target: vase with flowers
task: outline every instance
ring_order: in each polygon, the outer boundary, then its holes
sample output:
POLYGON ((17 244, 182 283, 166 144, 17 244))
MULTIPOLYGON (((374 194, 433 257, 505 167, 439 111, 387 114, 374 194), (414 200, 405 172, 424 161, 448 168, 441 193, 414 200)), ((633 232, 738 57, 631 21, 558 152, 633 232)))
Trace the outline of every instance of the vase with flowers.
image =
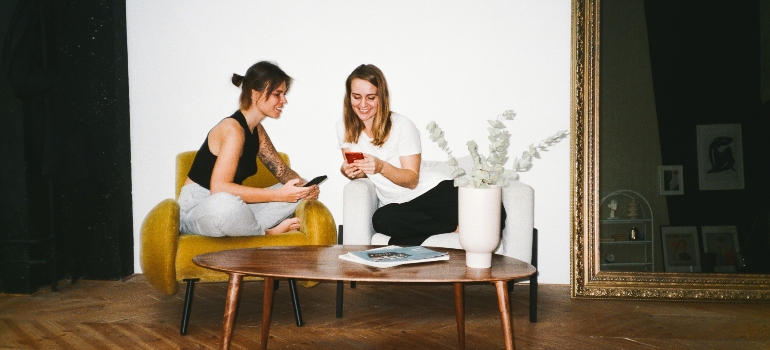
POLYGON ((474 268, 490 268, 492 253, 500 242, 500 224, 502 189, 510 186, 517 181, 519 172, 531 170, 533 158, 540 158, 540 152, 564 139, 569 133, 565 130, 561 130, 536 144, 531 144, 520 156, 514 158, 510 167, 504 167, 508 161, 508 150, 510 143, 510 135, 503 121, 514 120, 516 114, 512 110, 508 110, 489 121, 489 156, 480 153, 476 142, 471 140, 467 144, 472 162, 470 168, 464 169, 460 165, 448 146, 443 130, 432 120, 428 125, 429 138, 439 146, 449 157, 447 164, 455 185, 458 189, 459 232, 460 244, 466 252, 466 266, 474 268))

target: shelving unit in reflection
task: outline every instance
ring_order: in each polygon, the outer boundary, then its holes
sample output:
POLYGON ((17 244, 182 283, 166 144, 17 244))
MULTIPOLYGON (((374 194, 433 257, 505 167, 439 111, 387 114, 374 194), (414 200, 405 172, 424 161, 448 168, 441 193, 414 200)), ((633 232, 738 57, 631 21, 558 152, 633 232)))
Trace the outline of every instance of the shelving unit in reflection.
POLYGON ((602 198, 600 206, 600 267, 602 271, 619 271, 648 272, 655 271, 655 242, 653 213, 647 200, 640 193, 630 190, 618 190, 602 198))

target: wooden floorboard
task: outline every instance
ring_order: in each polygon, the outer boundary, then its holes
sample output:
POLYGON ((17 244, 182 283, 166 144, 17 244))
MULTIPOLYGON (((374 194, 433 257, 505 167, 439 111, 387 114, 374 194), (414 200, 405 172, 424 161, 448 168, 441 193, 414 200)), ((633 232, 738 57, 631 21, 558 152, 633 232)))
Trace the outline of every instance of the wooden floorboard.
MULTIPOLYGON (((179 335, 184 289, 174 296, 163 295, 150 286, 141 274, 122 281, 60 281, 58 293, 45 289, 30 295, 0 295, 0 349, 217 349, 220 343, 226 283, 196 285, 188 336, 179 335)), ((740 303, 574 300, 569 298, 569 287, 564 285, 540 285, 538 323, 529 323, 528 285, 516 285, 511 294, 515 342, 517 349, 770 349, 770 303, 740 303)), ((296 327, 287 284, 283 280, 275 294, 269 344, 269 349, 457 349, 457 338, 452 285, 359 283, 353 290, 346 285, 343 318, 335 318, 336 283, 324 283, 312 288, 297 287, 305 326, 296 327)), ((503 349, 504 345, 494 286, 490 284, 465 286, 466 345, 468 349, 503 349)), ((260 347, 259 339, 262 311, 263 282, 254 281, 244 283, 231 349, 252 349, 260 347)))

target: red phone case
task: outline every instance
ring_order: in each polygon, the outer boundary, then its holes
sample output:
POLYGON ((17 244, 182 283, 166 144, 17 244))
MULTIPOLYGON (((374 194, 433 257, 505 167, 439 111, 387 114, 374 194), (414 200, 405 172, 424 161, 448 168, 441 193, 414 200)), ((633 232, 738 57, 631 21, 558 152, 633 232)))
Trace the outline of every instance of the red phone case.
POLYGON ((364 156, 362 152, 346 152, 345 155, 347 163, 353 163, 355 160, 360 159, 364 159, 364 156))

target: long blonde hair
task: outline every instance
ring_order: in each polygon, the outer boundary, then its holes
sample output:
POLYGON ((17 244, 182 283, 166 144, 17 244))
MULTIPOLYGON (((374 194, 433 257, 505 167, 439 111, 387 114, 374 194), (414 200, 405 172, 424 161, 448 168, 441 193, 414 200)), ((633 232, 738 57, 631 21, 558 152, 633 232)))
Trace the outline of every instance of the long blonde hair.
POLYGON ((357 143, 359 138, 365 127, 363 122, 354 112, 351 101, 351 84, 354 79, 360 79, 369 82, 377 88, 378 102, 377 112, 373 118, 372 131, 372 139, 371 143, 376 146, 382 146, 387 139, 392 125, 391 118, 391 113, 389 105, 389 93, 386 80, 381 70, 375 66, 370 64, 362 64, 355 69, 348 77, 346 81, 346 93, 344 99, 343 117, 345 128, 345 142, 352 143, 357 143))

